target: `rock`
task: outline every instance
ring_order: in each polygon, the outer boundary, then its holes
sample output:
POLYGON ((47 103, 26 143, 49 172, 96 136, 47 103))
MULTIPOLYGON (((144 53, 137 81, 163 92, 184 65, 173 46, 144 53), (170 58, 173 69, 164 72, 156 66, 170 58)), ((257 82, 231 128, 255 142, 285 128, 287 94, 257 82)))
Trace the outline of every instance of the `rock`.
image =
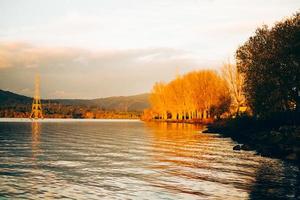
POLYGON ((282 134, 280 132, 271 130, 270 133, 271 136, 276 136, 282 134))
POLYGON ((287 157, 286 155, 286 159, 291 160, 297 160, 297 155, 294 153, 289 154, 287 157))
POLYGON ((300 155, 300 146, 294 146, 293 148, 293 152, 294 152, 299 155, 300 155))
POLYGON ((296 132, 297 128, 297 126, 282 126, 277 130, 280 132, 286 134, 284 135, 288 135, 292 133, 296 132))
POLYGON ((251 147, 249 145, 245 144, 244 143, 241 147, 242 150, 249 151, 251 150, 251 147))
POLYGON ((233 147, 233 150, 237 151, 241 150, 241 146, 239 145, 237 145, 233 147))
POLYGON ((268 132, 267 132, 262 131, 258 133, 256 137, 257 140, 262 141, 266 140, 267 139, 269 135, 268 132))
POLYGON ((281 143, 280 142, 283 138, 283 134, 279 133, 281 132, 271 131, 267 139, 267 142, 270 144, 274 144, 272 145, 277 144, 281 143))
POLYGON ((207 130, 203 130, 202 133, 215 133, 215 132, 209 129, 205 129, 207 130))

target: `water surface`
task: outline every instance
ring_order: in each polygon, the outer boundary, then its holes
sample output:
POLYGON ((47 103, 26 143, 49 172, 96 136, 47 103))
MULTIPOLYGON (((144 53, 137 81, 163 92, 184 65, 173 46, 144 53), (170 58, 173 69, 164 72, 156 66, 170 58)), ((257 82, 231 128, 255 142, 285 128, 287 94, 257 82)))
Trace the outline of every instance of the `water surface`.
POLYGON ((38 122, 3 120, 0 124, 0 199, 39 199, 43 198, 58 199, 62 198, 73 199, 268 199, 299 199, 299 168, 283 161, 259 156, 251 151, 242 151, 238 152, 231 150, 235 144, 230 138, 224 138, 217 134, 202 134, 203 127, 189 124, 146 123, 138 121, 82 120, 45 120, 38 122))

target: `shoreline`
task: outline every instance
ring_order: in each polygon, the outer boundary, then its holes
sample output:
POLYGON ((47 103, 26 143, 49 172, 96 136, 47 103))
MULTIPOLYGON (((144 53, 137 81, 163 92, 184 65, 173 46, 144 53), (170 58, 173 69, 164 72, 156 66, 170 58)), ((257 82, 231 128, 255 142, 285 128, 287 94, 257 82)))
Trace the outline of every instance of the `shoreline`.
POLYGON ((276 158, 291 162, 295 164, 300 165, 300 125, 284 125, 277 127, 268 127, 263 129, 259 128, 253 124, 241 125, 241 127, 229 124, 232 123, 224 120, 207 125, 207 130, 203 131, 203 133, 218 133, 225 137, 229 137, 238 143, 240 143, 232 149, 237 151, 242 150, 255 150, 259 155, 274 158, 276 158))
POLYGON ((81 118, 83 119, 75 118, 50 118, 36 119, 38 120, 27 118, 0 118, 0 122, 135 122, 142 121, 139 119, 110 119, 112 118, 106 119, 95 119, 81 118))
POLYGON ((220 120, 213 122, 210 120, 205 121, 195 120, 149 120, 152 122, 179 123, 202 125, 206 126, 208 128, 202 132, 205 133, 215 133, 219 134, 223 137, 229 137, 239 144, 232 149, 236 151, 242 150, 247 151, 256 151, 258 155, 274 158, 280 159, 291 162, 295 164, 300 165, 300 125, 293 125, 279 124, 263 127, 260 126, 262 122, 258 120, 258 122, 251 118, 245 119, 228 119, 220 120))
POLYGON ((213 123, 213 121, 209 119, 207 120, 170 120, 172 119, 165 120, 159 119, 161 120, 145 120, 141 119, 141 121, 150 122, 157 122, 172 123, 178 123, 193 124, 204 125, 208 125, 213 123))

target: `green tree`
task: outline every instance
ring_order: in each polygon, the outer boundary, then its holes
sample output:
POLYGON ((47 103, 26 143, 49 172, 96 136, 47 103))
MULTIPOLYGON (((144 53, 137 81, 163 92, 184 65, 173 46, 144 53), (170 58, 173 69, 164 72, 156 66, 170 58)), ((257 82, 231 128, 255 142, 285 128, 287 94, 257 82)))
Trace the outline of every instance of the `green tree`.
POLYGON ((300 50, 300 13, 297 13, 289 18, 274 25, 274 27, 270 29, 266 26, 257 29, 255 35, 249 38, 243 45, 239 47, 236 53, 237 65, 238 69, 243 73, 245 79, 244 82, 244 89, 247 100, 254 113, 264 116, 274 112, 297 110, 300 111, 300 103, 299 99, 300 93, 300 50))

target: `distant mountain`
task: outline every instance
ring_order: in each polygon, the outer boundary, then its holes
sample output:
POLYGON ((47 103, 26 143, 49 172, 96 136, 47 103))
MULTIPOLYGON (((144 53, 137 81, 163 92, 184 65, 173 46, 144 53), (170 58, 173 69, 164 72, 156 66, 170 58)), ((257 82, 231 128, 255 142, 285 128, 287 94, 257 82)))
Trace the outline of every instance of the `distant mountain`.
POLYGON ((22 95, 21 95, 7 91, 0 90, 0 107, 4 107, 11 106, 19 104, 25 105, 23 104, 28 104, 32 103, 32 98, 22 95))
MULTIPOLYGON (((83 99, 52 99, 50 100, 46 99, 42 100, 42 103, 48 103, 49 101, 52 103, 58 103, 63 105, 84 106, 93 106, 110 111, 143 111, 144 109, 149 107, 149 94, 145 93, 146 94, 142 94, 130 96, 119 96, 103 98, 91 99, 87 100, 83 99)), ((27 105, 32 103, 32 98, 7 91, 0 90, 0 107, 8 107, 16 105, 27 105)))
POLYGON ((95 105, 99 106, 106 109, 107 110, 116 110, 135 111, 142 111, 150 106, 149 103, 149 94, 145 93, 146 94, 142 94, 130 96, 120 96, 104 98, 100 98, 91 100, 91 102, 95 105))

